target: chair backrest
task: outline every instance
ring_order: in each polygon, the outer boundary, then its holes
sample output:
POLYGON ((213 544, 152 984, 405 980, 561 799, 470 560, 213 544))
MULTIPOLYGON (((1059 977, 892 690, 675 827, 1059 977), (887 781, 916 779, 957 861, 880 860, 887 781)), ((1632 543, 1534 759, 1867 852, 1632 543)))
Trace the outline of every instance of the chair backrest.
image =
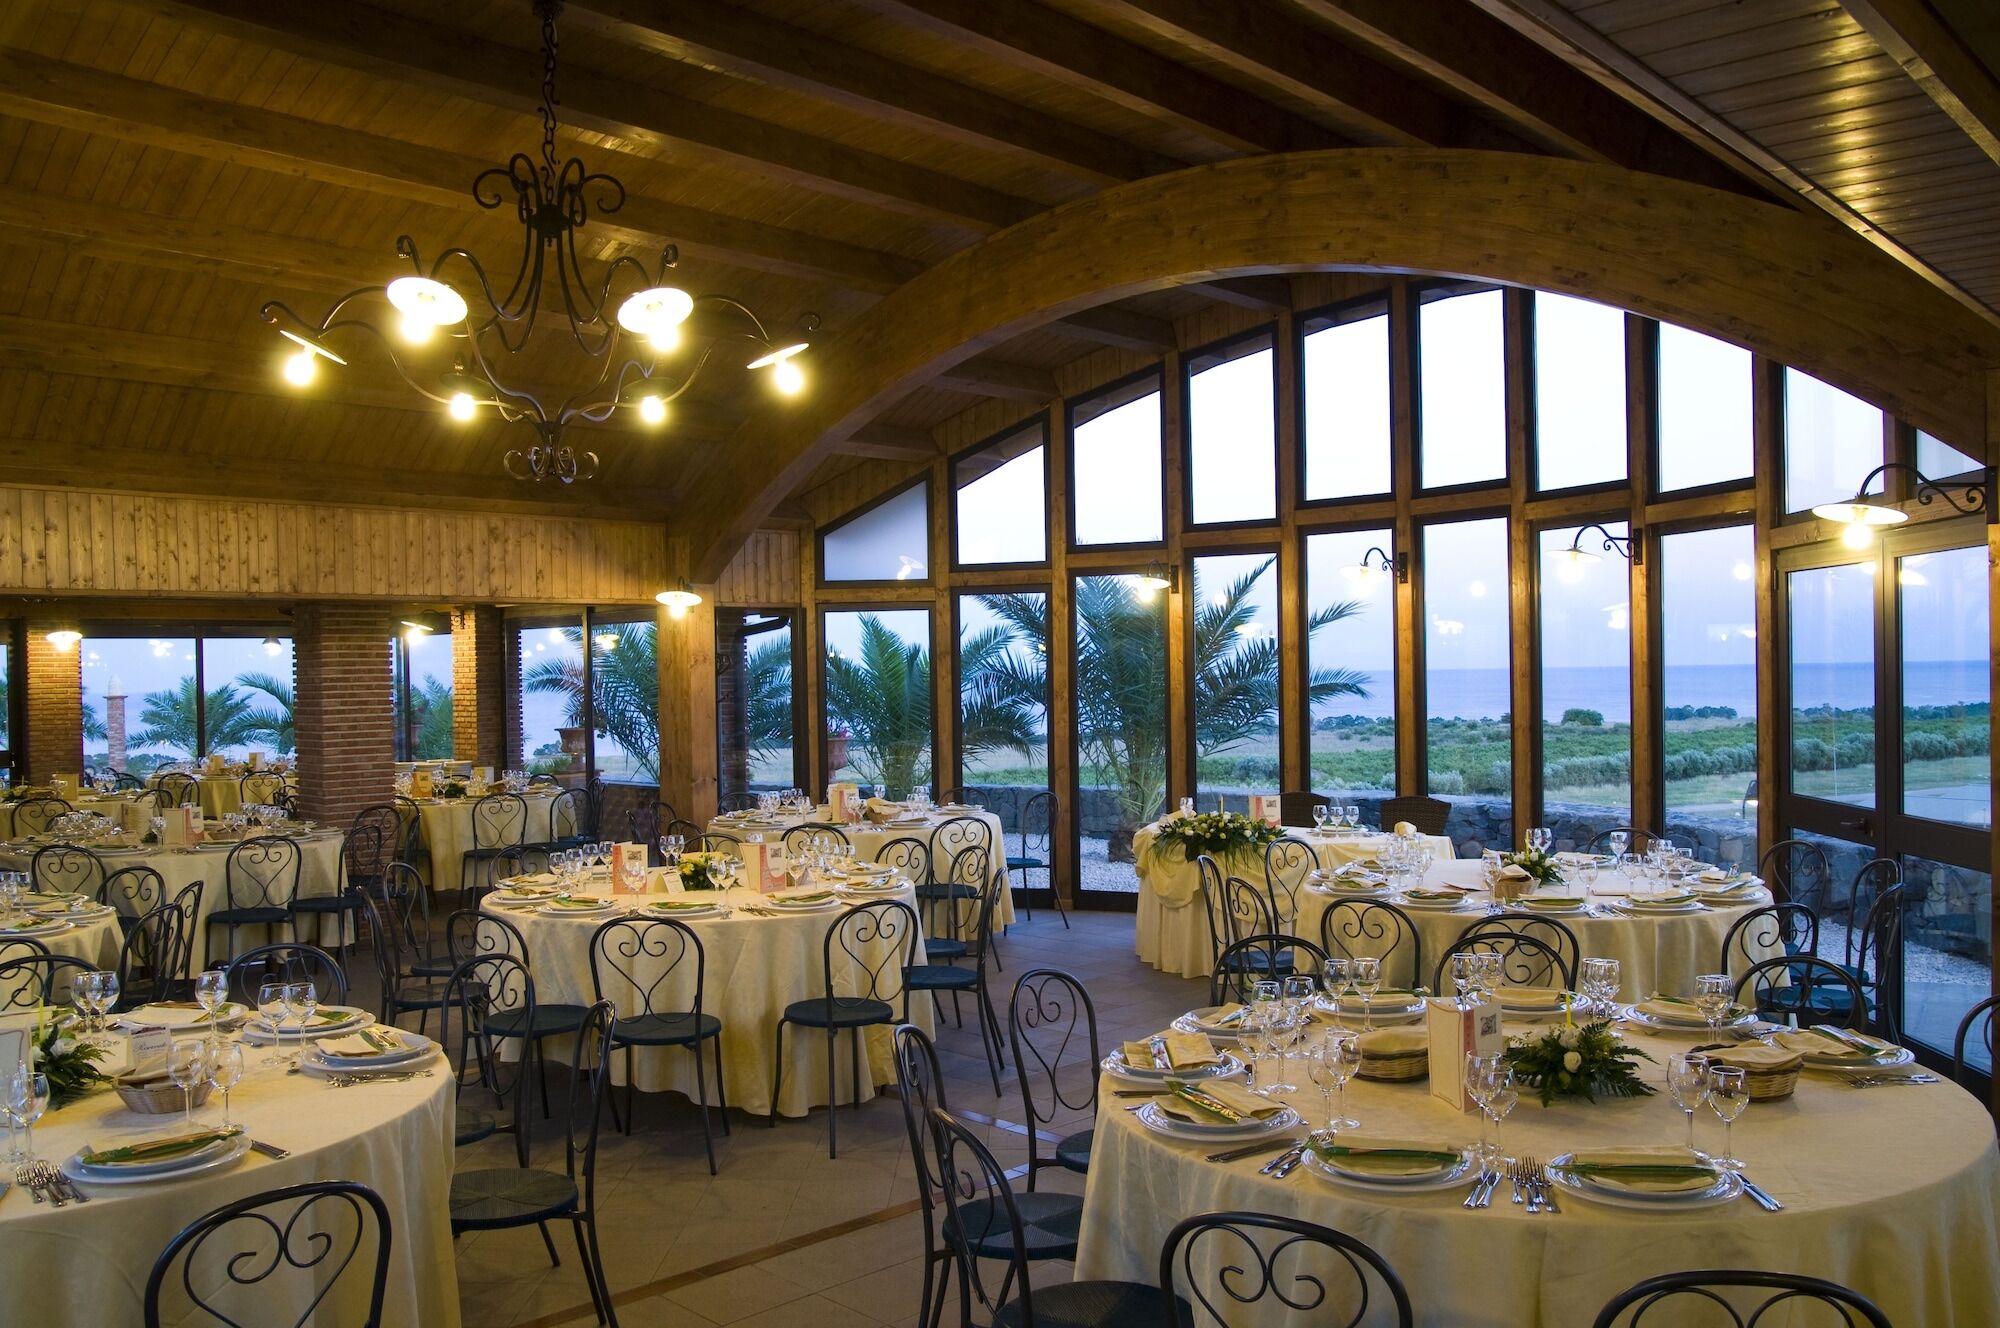
POLYGON ((1795 903, 1775 903, 1754 909, 1738 918, 1730 927, 1723 940, 1717 972, 1739 972, 1776 951, 1788 955, 1817 953, 1820 920, 1810 907, 1795 903))
POLYGON ((1276 932, 1281 929, 1276 908, 1267 889, 1260 884, 1229 875, 1224 879, 1220 895, 1225 944, 1233 943, 1247 936, 1276 932))
POLYGON ((44 943, 31 937, 0 938, 0 965, 20 957, 43 956, 52 953, 44 943))
POLYGON ((914 1024, 902 1023, 893 1029, 892 1042, 899 1094, 920 1189, 920 1196, 927 1229, 927 1247, 934 1229, 933 1214, 943 1183, 935 1171, 936 1155, 930 1139, 929 1112, 947 1106, 945 1084, 932 1039, 914 1024))
POLYGON ((135 805, 148 804, 145 808, 145 815, 149 817, 162 815, 167 808, 174 805, 173 798, 167 789, 156 787, 141 787, 135 792, 133 800, 135 805))
POLYGON ((1631 825, 1618 825, 1600 831, 1592 835, 1585 846, 1585 851, 1596 853, 1607 853, 1611 851, 1611 840, 1614 835, 1621 834, 1626 836, 1623 852, 1645 853, 1653 841, 1662 837, 1654 832, 1631 825))
POLYGON ((924 840, 913 837, 898 837, 883 842, 876 851, 874 861, 893 868, 908 881, 917 885, 927 884, 931 878, 931 856, 929 844, 924 840))
POLYGON ((610 1076, 610 1065, 617 1018, 611 1002, 599 999, 585 1011, 569 1061, 572 1070, 565 1122, 567 1174, 577 1182, 585 1212, 594 1210, 594 1177, 603 1103, 610 1076))
POLYGON ((1019 857, 1040 859, 1044 864, 1053 860, 1050 852, 1053 826, 1056 819, 1058 801, 1053 791, 1045 790, 1032 794, 1022 806, 1016 831, 1020 849, 1019 857))
POLYGON ((965 849, 975 847, 985 850, 990 862, 995 850, 990 822, 980 816, 972 815, 951 816, 937 823, 930 836, 932 863, 934 870, 941 864, 948 864, 965 849))
POLYGON ((100 897, 102 902, 118 910, 124 919, 140 918, 166 902, 164 881, 159 871, 147 866, 135 865, 119 869, 106 877, 100 897))
POLYGON ((733 835, 717 832, 708 832, 700 835, 698 841, 691 841, 691 845, 697 842, 701 851, 723 854, 727 856, 740 857, 741 839, 733 835))
POLYGON ((1506 985, 1552 987, 1573 990, 1575 985, 1575 968, 1554 946, 1536 936, 1507 930, 1476 932, 1469 928, 1442 951, 1433 971, 1431 986, 1433 991, 1449 990, 1445 986, 1452 957, 1460 953, 1498 954, 1501 959, 1501 981, 1506 985))
POLYGON ((1264 854, 1264 875, 1269 896, 1279 915, 1277 920, 1280 925, 1291 926, 1298 916, 1297 895, 1308 873, 1320 869, 1322 864, 1313 846, 1301 839, 1286 836, 1275 840, 1266 846, 1264 854))
POLYGON ((1239 1307, 1274 1301, 1269 1313, 1277 1320, 1313 1324, 1317 1328, 1356 1328, 1365 1320, 1371 1324, 1389 1322, 1373 1310, 1384 1294, 1393 1308, 1397 1328, 1411 1328, 1414 1322, 1412 1305, 1401 1280, 1384 1258, 1364 1242, 1333 1229, 1288 1216, 1243 1212, 1218 1212, 1195 1215, 1180 1222, 1167 1236, 1160 1254, 1159 1288, 1169 1298, 1182 1296, 1193 1315, 1180 1321, 1184 1328, 1200 1328, 1211 1323, 1227 1328, 1252 1316, 1239 1307))
MULTIPOLYGON (((1566 987, 1573 987, 1575 975, 1580 967, 1581 947, 1575 932, 1561 920, 1516 910, 1506 910, 1474 921, 1461 931, 1461 938, 1501 933, 1509 933, 1529 937, 1541 942, 1562 958, 1566 987)), ((1526 980, 1509 977, 1508 981, 1521 982, 1526 980)))
POLYGON ((1286 976, 1309 977, 1314 986, 1323 990, 1326 954, 1316 943, 1301 937, 1279 933, 1245 936, 1224 948, 1210 979, 1210 1003, 1215 1006, 1230 1001, 1249 1003, 1258 980, 1286 976), (1290 971, 1284 966, 1289 959, 1290 971))
POLYGON ((286 788, 284 776, 273 772, 260 771, 244 774, 239 781, 239 798, 243 805, 273 805, 276 798, 283 794, 286 788))
POLYGON ((1892 858, 1874 858, 1857 870, 1850 892, 1847 913, 1846 960, 1866 982, 1875 974, 1886 951, 1900 943, 1903 876, 1900 862, 1892 858))
POLYGON ((1329 957, 1345 958, 1372 957, 1381 960, 1383 985, 1410 988, 1424 985, 1430 974, 1424 969, 1421 935, 1413 919, 1399 906, 1374 899, 1335 899, 1320 917, 1320 946, 1329 957))
POLYGON ((343 846, 345 867, 349 884, 365 884, 379 889, 389 863, 396 860, 402 840, 402 825, 396 805, 384 803, 362 808, 355 816, 343 846))
POLYGON ((686 843, 692 844, 698 842, 705 832, 702 826, 690 820, 676 818, 665 825, 661 832, 662 836, 680 835, 686 843))
POLYGON ((1976 1072, 1976 1068, 1968 1064, 1966 1055, 1967 1045, 1978 1046, 1983 1042, 1986 1051, 1987 1075, 1991 1076, 1994 1056, 1994 1018, 1996 1006, 2000 1006, 2000 996, 1989 996, 1972 1006, 1961 1020, 1954 1039, 1953 1066, 1954 1082, 1967 1087, 1968 1072, 1976 1072))
POLYGON ((1040 1127, 1052 1123, 1060 1111, 1095 1114, 1101 1053, 1093 1004, 1081 980, 1060 970, 1040 967, 1022 974, 1015 984, 1008 1008, 1009 1042, 1027 1116, 1031 1168, 1040 1161, 1040 1127))
POLYGON ((231 960, 227 970, 227 985, 231 997, 255 1009, 258 988, 268 982, 298 983, 313 982, 321 1003, 345 1003, 349 988, 346 975, 334 957, 314 946, 298 943, 276 943, 255 948, 231 960))
POLYGON ((392 803, 397 813, 399 831, 396 850, 398 860, 415 862, 417 850, 423 838, 421 807, 413 798, 400 794, 395 794, 392 803))
POLYGON ((139 918, 124 935, 117 968, 121 1003, 128 1008, 170 998, 181 977, 181 931, 185 924, 181 910, 172 903, 164 902, 139 918))
POLYGON ((1771 887, 1775 901, 1802 903, 1821 913, 1831 881, 1831 868, 1823 847, 1807 840, 1789 839, 1774 844, 1763 853, 1760 859, 1758 874, 1771 887))
POLYGON ((461 1098, 468 1087, 468 1073, 477 1066, 477 1083, 493 1095, 496 1104, 510 1109, 518 1166, 529 1166, 531 1130, 525 1127, 526 1085, 530 1076, 524 1071, 532 1057, 503 1055, 504 1034, 496 1027, 504 1019, 505 1029, 526 1029, 534 1026, 537 1003, 533 978, 521 960, 511 954, 486 954, 459 964, 447 979, 440 1006, 439 1043, 449 1058, 453 1055, 452 1026, 455 1013, 460 1037, 455 1060, 461 1098))
POLYGON ((113 786, 120 791, 135 791, 144 789, 144 783, 136 776, 126 771, 115 771, 113 775, 113 786))
POLYGON ((283 836, 260 835, 242 840, 229 851, 226 867, 226 895, 229 908, 288 908, 297 893, 302 866, 302 850, 295 840, 283 836))
POLYGON ((920 927, 914 908, 900 900, 878 900, 847 909, 830 922, 823 940, 824 995, 828 1002, 879 1001, 893 1004, 901 998, 903 1019, 907 1018, 908 992, 903 980, 903 971, 913 963, 920 927))
POLYGON ((627 916, 604 921, 591 936, 589 955, 594 1000, 611 1002, 620 1019, 686 1012, 702 1015, 705 981, 705 950, 695 930, 674 919, 627 916))
POLYGON ((939 791, 938 800, 941 804, 953 804, 971 806, 985 806, 982 796, 974 789, 964 786, 953 786, 939 791))
POLYGON ((829 824, 808 822, 788 829, 782 837, 788 858, 814 852, 845 853, 851 850, 850 838, 841 827, 829 824))
POLYGON ((1443 799, 1426 796, 1409 796, 1387 799, 1381 804, 1379 814, 1380 825, 1384 830, 1391 829, 1397 822, 1408 821, 1422 835, 1443 836, 1452 805, 1443 799))
POLYGON ((595 835, 596 810, 589 790, 583 787, 566 788, 554 797, 550 804, 550 839, 554 841, 595 835))
POLYGON ((446 919, 446 951, 454 964, 462 964, 471 959, 491 954, 511 954, 525 963, 530 962, 525 936, 511 920, 479 911, 476 907, 456 910, 446 919))
POLYGON ((1620 1318, 1630 1309, 1622 1328, 1637 1328, 1654 1306, 1665 1305, 1657 1321, 1665 1328, 1690 1323, 1689 1315, 1706 1315, 1702 1322, 1753 1325, 1780 1320, 1786 1323, 1807 1322, 1854 1328, 1862 1323, 1872 1328, 1891 1328, 1889 1319, 1869 1300, 1841 1285, 1801 1274, 1725 1269, 1684 1271, 1647 1278, 1613 1297, 1595 1318, 1593 1328, 1621 1328, 1620 1318), (1815 1302, 1834 1311, 1811 1320, 1802 1317, 1804 1302, 1815 1302), (1730 1298, 1722 1295, 1724 1289, 1752 1290, 1752 1295, 1730 1298), (1776 1294, 1761 1295, 1766 1289, 1776 1294))
POLYGON ((933 1153, 934 1175, 940 1183, 946 1217, 942 1230, 951 1242, 961 1276, 969 1281, 975 1274, 979 1250, 1008 1249, 1010 1270, 1002 1284, 1015 1286, 1017 1311, 1012 1320, 1028 1328, 1035 1324, 1032 1287, 1022 1219, 1007 1173, 971 1127, 942 1107, 933 1107, 928 1114, 928 1141, 933 1153))
POLYGON ((198 924, 202 914, 202 903, 205 893, 205 882, 197 879, 176 893, 171 905, 182 915, 179 926, 179 959, 176 967, 178 980, 185 981, 191 978, 193 950, 200 928, 198 924))
POLYGON ((0 1010, 31 1009, 37 1005, 64 1006, 70 1005, 69 986, 78 974, 97 971, 95 965, 73 956, 42 953, 23 955, 0 964, 0 1010))
POLYGON ((182 771, 171 771, 158 776, 155 786, 166 793, 171 805, 192 805, 199 801, 199 781, 194 777, 182 771))
POLYGON ((36 852, 31 862, 31 873, 36 889, 48 893, 82 895, 101 902, 107 875, 106 864, 94 852, 78 846, 57 844, 43 847, 36 852))
POLYGON ((1224 875, 1219 865, 1211 855, 1197 853, 1195 862, 1211 940, 1211 966, 1217 960, 1228 941, 1229 925, 1225 917, 1224 875))
POLYGON ((72 810, 71 804, 61 798, 49 796, 36 796, 20 799, 13 804, 14 834, 18 836, 45 833, 54 821, 72 810))
POLYGON ((1288 790, 1280 792, 1280 825, 1291 827, 1305 827, 1314 825, 1312 814, 1313 808, 1331 806, 1331 800, 1326 796, 1299 790, 1288 790))
POLYGON ((372 1189, 355 1181, 320 1180, 255 1194, 210 1211, 177 1234, 154 1263, 145 1292, 146 1328, 158 1328, 162 1323, 291 1324, 296 1328, 321 1321, 320 1307, 344 1276, 369 1279, 367 1326, 381 1322, 391 1250, 391 1221, 385 1204, 372 1189), (179 1267, 177 1302, 164 1314, 162 1300, 177 1263, 179 1267))
POLYGON ((1751 965, 1736 982, 1736 999, 1757 1012, 1760 1018, 1781 1022, 1790 1019, 1800 1027, 1828 1024, 1859 1030, 1867 1025, 1869 1010, 1864 990, 1852 973, 1841 966, 1814 955, 1777 956, 1751 965))
POLYGON ((509 793, 490 793, 481 797, 474 805, 472 815, 473 842, 475 848, 491 849, 522 845, 525 840, 527 821, 527 803, 521 795, 509 793))

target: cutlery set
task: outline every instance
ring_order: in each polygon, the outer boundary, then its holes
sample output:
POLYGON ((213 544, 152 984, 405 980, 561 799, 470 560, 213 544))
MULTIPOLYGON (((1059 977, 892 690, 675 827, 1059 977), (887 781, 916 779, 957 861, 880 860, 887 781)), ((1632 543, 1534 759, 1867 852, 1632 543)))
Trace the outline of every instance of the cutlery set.
POLYGON ((417 1078, 430 1077, 433 1072, 428 1070, 382 1073, 341 1074, 330 1077, 325 1081, 330 1088, 346 1088, 369 1083, 402 1082, 417 1078))
POLYGON ((1851 1076, 1845 1080, 1850 1086, 1857 1089, 1910 1084, 1921 1085, 1941 1082, 1940 1076, 1928 1073, 1912 1073, 1851 1076))
POLYGON ((1511 1185, 1513 1204, 1524 1206, 1528 1213, 1560 1213, 1561 1209, 1555 1197, 1554 1189, 1543 1164, 1530 1155, 1508 1161, 1506 1173, 1511 1185))
POLYGON ((36 1162, 18 1166, 15 1175, 16 1183, 29 1190, 36 1204, 49 1203, 58 1209, 70 1202, 87 1203, 91 1200, 52 1164, 45 1162, 36 1162))

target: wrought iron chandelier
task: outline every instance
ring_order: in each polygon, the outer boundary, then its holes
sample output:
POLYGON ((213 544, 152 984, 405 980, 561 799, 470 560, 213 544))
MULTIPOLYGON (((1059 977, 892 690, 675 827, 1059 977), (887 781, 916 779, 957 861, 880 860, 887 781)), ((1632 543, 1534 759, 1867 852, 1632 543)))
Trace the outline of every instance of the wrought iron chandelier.
POLYGON ((726 295, 692 295, 665 280, 678 258, 677 246, 667 244, 654 270, 628 255, 613 259, 595 286, 583 274, 575 239, 592 214, 615 214, 625 202, 626 188, 610 174, 588 172, 578 156, 559 164, 556 145, 557 20, 563 0, 532 0, 540 24, 544 68, 540 113, 543 131, 539 164, 525 152, 475 177, 471 193, 480 207, 495 211, 511 201, 524 231, 517 271, 501 295, 478 258, 462 246, 445 249, 426 267, 411 236, 399 236, 395 249, 413 273, 343 295, 314 323, 278 300, 264 303, 259 315, 298 348, 283 364, 283 377, 297 388, 311 384, 322 360, 345 367, 347 341, 374 339, 407 385, 463 422, 489 411, 534 430, 534 443, 505 453, 504 466, 516 479, 570 483, 594 475, 599 458, 566 442, 565 430, 573 421, 604 422, 620 409, 633 409, 645 425, 660 426, 677 400, 724 347, 749 343, 748 370, 769 370, 774 389, 790 395, 803 389, 804 377, 796 361, 820 321, 811 313, 800 318, 798 337, 777 339, 750 307, 726 295), (565 319, 570 342, 597 366, 591 380, 560 397, 519 381, 519 356, 530 344, 546 302, 565 319), (449 369, 408 361, 405 356, 434 343, 442 332, 451 352, 449 369), (714 313, 698 337, 685 335, 696 310, 714 313), (452 265, 465 269, 456 286, 446 276, 452 265), (393 334, 382 320, 395 315, 393 334))

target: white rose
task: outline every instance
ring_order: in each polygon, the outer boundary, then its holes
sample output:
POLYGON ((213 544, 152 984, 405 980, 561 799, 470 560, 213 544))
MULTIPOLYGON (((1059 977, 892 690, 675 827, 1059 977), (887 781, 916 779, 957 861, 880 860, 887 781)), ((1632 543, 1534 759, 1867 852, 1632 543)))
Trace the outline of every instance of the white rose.
POLYGON ((1582 1058, 1579 1052, 1573 1050, 1565 1053, 1563 1060, 1564 1068, 1573 1073, 1578 1071, 1582 1063, 1582 1058))
POLYGON ((53 1055, 58 1058, 67 1056, 73 1053, 77 1044, 75 1038, 59 1038, 54 1042, 51 1050, 53 1055))

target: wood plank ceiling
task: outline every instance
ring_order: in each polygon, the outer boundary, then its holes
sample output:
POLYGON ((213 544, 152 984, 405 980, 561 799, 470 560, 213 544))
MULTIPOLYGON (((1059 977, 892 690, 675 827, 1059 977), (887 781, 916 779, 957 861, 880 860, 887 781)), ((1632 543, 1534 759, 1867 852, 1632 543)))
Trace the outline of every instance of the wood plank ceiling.
MULTIPOLYGON (((2000 256, 1970 215, 2000 194, 1984 142, 1943 109, 1836 5, 1793 0, 1744 5, 1628 0, 1558 10, 1553 0, 1284 0, 1232 6, 1182 0, 760 0, 666 6, 639 0, 571 0, 562 18, 562 148, 626 182, 625 209, 587 229, 588 260, 681 247, 684 284, 741 298, 778 325, 816 311, 829 334, 909 277, 1002 226, 1122 181, 1249 154, 1338 146, 1421 144, 1547 153, 1615 163, 1760 196, 1790 199, 1794 181, 1768 161, 1690 131, 1685 118, 1552 36, 1543 19, 1602 23, 1663 68, 1770 138, 1768 148, 1980 301, 2000 299, 2000 256), (1801 27, 1764 42, 1743 14, 1770 8, 1801 27), (1770 96, 1737 94, 1756 70, 1770 96)), ((727 435, 755 381, 730 368, 705 380, 657 434, 619 427, 586 431, 605 462, 599 479, 564 491, 507 480, 499 458, 524 435, 493 421, 458 426, 402 388, 385 366, 360 363, 300 395, 277 382, 278 345, 255 311, 273 297, 314 315, 335 295, 397 273, 393 239, 406 232, 426 255, 462 243, 500 266, 519 238, 513 223, 473 205, 471 176, 539 142, 537 34, 525 0, 273 6, 264 0, 12 0, 0 10, 0 450, 10 479, 90 487, 582 513, 664 514, 689 461, 727 435)), ((1106 306, 1018 338, 910 397, 816 474, 932 450, 934 428, 980 402, 1046 399, 1065 365, 1105 348, 1156 355, 1210 305, 1288 303, 1289 285, 1268 279, 1186 288, 1106 306)), ((530 367, 553 382, 570 377, 558 348, 537 348, 530 367)))

